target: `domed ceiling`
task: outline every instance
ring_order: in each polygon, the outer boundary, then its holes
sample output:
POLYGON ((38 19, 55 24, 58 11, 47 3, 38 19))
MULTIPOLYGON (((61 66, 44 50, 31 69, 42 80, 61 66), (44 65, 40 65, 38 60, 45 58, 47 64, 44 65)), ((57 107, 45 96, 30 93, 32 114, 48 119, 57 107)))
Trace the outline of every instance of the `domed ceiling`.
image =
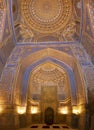
POLYGON ((72 4, 70 0, 29 0, 25 1, 21 1, 21 13, 23 18, 27 26, 30 27, 31 31, 33 29, 41 33, 53 33, 59 30, 64 28, 69 21, 71 16, 72 16, 72 4))
POLYGON ((19 28, 17 34, 17 36, 19 32, 20 38, 19 37, 17 38, 21 40, 19 41, 30 42, 36 42, 53 41, 61 41, 59 42, 66 41, 74 41, 73 39, 76 31, 75 16, 74 18, 73 7, 73 1, 71 0, 20 0, 19 2, 18 0, 20 18, 18 26, 19 26, 19 28))

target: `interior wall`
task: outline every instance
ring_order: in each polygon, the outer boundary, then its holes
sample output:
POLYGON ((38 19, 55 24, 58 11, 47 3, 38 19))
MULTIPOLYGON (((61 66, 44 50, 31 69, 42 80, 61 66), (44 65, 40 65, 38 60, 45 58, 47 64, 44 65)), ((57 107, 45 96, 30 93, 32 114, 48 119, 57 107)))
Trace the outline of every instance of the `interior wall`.
MULTIPOLYGON (((39 112, 36 112, 36 114, 33 114, 32 121, 34 123, 45 123, 45 110, 49 107, 53 109, 54 113, 54 123, 59 123, 59 124, 64 122, 64 120, 62 116, 62 112, 59 110, 64 106, 71 107, 71 102, 69 105, 68 103, 71 99, 70 100, 70 95, 72 95, 70 91, 70 87, 69 82, 68 75, 64 68, 61 68, 61 66, 57 64, 47 60, 44 61, 38 65, 37 63, 37 65, 33 70, 29 69, 30 73, 29 74, 29 78, 28 75, 26 79, 28 82, 27 86, 28 91, 27 96, 27 101, 28 99, 31 103, 31 109, 33 105, 39 108, 39 112), (63 82, 64 80, 64 86, 59 86, 61 81, 63 82), (62 96, 66 96, 62 98, 62 101, 59 97, 61 93, 62 91, 62 96), (60 100, 62 103, 62 107, 60 107, 60 100), (52 76, 48 74, 48 75, 46 73, 47 72, 53 75, 52 76), (42 69, 43 70, 43 73, 41 73, 40 69, 42 69), (54 80, 52 80, 50 82, 50 78, 54 80), (37 83, 37 81, 40 82, 42 83, 38 83, 37 83), (49 77, 49 80, 46 79, 49 77), (45 75, 41 75, 44 74, 45 71, 45 75), (60 78, 60 74, 62 74, 61 76, 60 78), (46 75, 47 75, 47 77, 45 77, 46 75), (32 103, 33 101, 34 103, 34 104, 32 103), (44 67, 46 66, 47 68, 44 67), (49 66, 50 64, 50 68, 49 66), (36 78, 37 76, 37 80, 36 78), (67 92, 66 90, 67 88, 67 92), (54 78, 51 78, 52 77, 54 78), (41 81, 42 79, 42 82, 41 81), (65 101, 66 100, 68 101, 65 101), (38 104, 40 105, 37 105, 38 104)), ((70 78, 70 75, 69 76, 70 78)))
MULTIPOLYGON (((3 18, 0 14, 0 19, 2 28, 1 32, 0 49, 0 76, 1 74, 0 83, 0 129, 4 130, 17 129, 20 127, 23 127, 31 123, 30 121, 32 117, 31 118, 30 112, 30 108, 28 108, 28 110, 26 114, 19 114, 19 108, 22 102, 24 96, 22 95, 21 88, 21 83, 25 70, 29 63, 29 59, 32 60, 30 63, 31 64, 42 58, 47 57, 53 57, 59 61, 65 62, 66 64, 72 68, 76 78, 77 86, 77 92, 79 92, 79 94, 77 97, 77 103, 81 105, 82 109, 82 113, 80 116, 79 125, 80 123, 80 130, 89 129, 91 126, 91 130, 93 130, 94 128, 93 122, 94 118, 94 108, 92 107, 94 103, 94 98, 93 94, 94 90, 94 67, 92 63, 94 63, 94 44, 93 46, 94 41, 94 37, 92 29, 93 29, 93 24, 91 20, 93 20, 93 13, 88 12, 93 8, 91 8, 93 0, 88 1, 84 0, 84 10, 83 30, 82 41, 81 41, 86 50, 86 51, 85 51, 81 44, 72 44, 71 42, 71 45, 67 44, 57 45, 50 45, 51 49, 44 49, 48 47, 48 46, 42 44, 41 46, 31 46, 28 44, 27 46, 23 45, 15 47, 15 43, 12 31, 11 21, 12 15, 10 11, 10 0, 6 0, 8 1, 0 1, 1 2, 6 2, 2 5, 4 5, 4 11, 5 13, 4 20, 2 23, 3 18), (89 119, 88 120, 88 116, 89 114, 91 120, 91 124, 88 125, 89 119), (85 116, 85 111, 84 107, 85 109, 86 107, 87 112, 85 116), (39 52, 35 54, 36 51, 40 51, 39 52), (19 75, 19 80, 17 79, 18 75, 19 75), (87 53, 88 51, 89 57, 86 52, 87 50, 87 53), (77 60, 78 64, 76 64, 76 60, 77 60), (14 84, 18 83, 17 86, 14 84), (25 59, 28 57, 28 60, 25 59), (89 3, 89 7, 87 6, 89 3), (68 56, 65 54, 66 52, 68 56), (20 76, 19 74, 21 71, 20 76), (23 66, 20 65, 23 64, 23 66), (52 50, 55 49, 54 51, 52 50), (63 54, 61 53, 64 52, 63 54)), ((14 19, 16 27, 20 26, 19 25, 16 20, 20 18, 16 15, 18 10, 16 1, 13 1, 13 5, 14 19)), ((78 21, 78 26, 76 31, 79 32, 79 25, 80 27, 79 20, 79 9, 77 9, 78 15, 76 21, 77 23, 78 21)), ((1 3, 0 8, 0 12, 2 8, 1 3)), ((19 31, 18 29, 16 33, 19 31)))
POLYGON ((81 41, 86 50, 90 57, 92 61, 93 64, 94 62, 94 50, 93 52, 94 48, 94 26, 93 28, 94 24, 93 19, 94 15, 93 6, 94 1, 93 0, 87 1, 89 0, 84 0, 84 8, 83 9, 84 13, 83 18, 84 16, 83 21, 83 28, 82 41, 81 41))
MULTIPOLYGON (((21 46, 19 46, 15 47, 10 56, 2 74, 2 76, 0 82, 0 95, 2 95, 0 98, 1 104, 2 105, 0 105, 3 110, 3 114, 5 113, 6 107, 5 108, 4 108, 2 104, 5 104, 7 106, 6 104, 10 104, 9 105, 11 110, 13 110, 12 108, 12 104, 15 104, 15 109, 14 113, 15 113, 13 117, 16 121, 16 128, 19 127, 19 115, 22 117, 24 116, 24 118, 22 119, 26 120, 27 118, 26 114, 23 115, 18 114, 18 108, 21 107, 22 107, 21 104, 24 98, 25 100, 26 98, 27 97, 21 94, 24 93, 27 88, 21 88, 22 85, 21 82, 23 80, 22 76, 23 78, 26 69, 27 67, 28 69, 29 65, 33 65, 33 68, 38 65, 42 63, 43 63, 43 59, 49 60, 54 59, 52 60, 56 63, 62 62, 63 63, 61 64, 66 63, 68 67, 72 68, 75 75, 80 77, 80 75, 86 77, 85 79, 81 78, 80 79, 83 83, 79 85, 78 86, 77 91, 79 91, 80 92, 78 97, 77 98, 77 103, 79 102, 78 98, 81 97, 79 105, 83 105, 87 102, 86 95, 87 94, 85 90, 87 89, 84 87, 88 86, 89 88, 90 84, 88 85, 85 83, 89 83, 91 82, 91 81, 90 77, 92 76, 87 77, 88 74, 92 72, 93 74, 93 67, 91 62, 87 54, 81 45, 76 45, 72 44, 72 45, 67 44, 56 48, 54 47, 49 48, 43 47, 21 46), (78 66, 76 65, 77 61, 79 61, 78 66), (80 65, 81 69, 80 71, 79 67, 80 65), (36 63, 39 61, 39 62, 37 65, 36 63), (84 86, 84 82, 86 86, 84 86), (86 71, 87 69, 88 71, 88 72, 86 71), (16 85, 17 82, 17 87, 16 85), (90 70, 91 68, 91 72, 90 70), (81 89, 81 93, 80 91, 81 89), (81 96, 82 94, 82 98, 81 96)), ((28 108, 28 120, 32 118, 29 114, 30 112, 30 108, 28 108)), ((85 120, 84 116, 81 117, 84 123, 85 120)), ((6 119, 6 115, 4 118, 7 120, 8 120, 8 118, 6 119)), ((92 86, 93 84, 93 82, 94 80, 92 80, 92 86)), ((15 124, 14 122, 14 126, 15 128, 15 124)), ((81 120, 80 124, 82 122, 81 120)), ((3 127, 1 124, 0 125, 3 127)), ((82 124, 84 124, 83 122, 82 124)), ((3 115, 2 116, 3 118, 3 115)), ((10 126, 11 128, 11 125, 10 126)))
MULTIPOLYGON (((46 50, 45 50, 45 54, 44 51, 39 51, 39 53, 35 53, 34 56, 32 55, 31 56, 28 56, 28 58, 27 59, 23 61, 24 63, 22 63, 22 66, 20 67, 21 69, 19 74, 21 74, 18 76, 23 75, 26 72, 22 70, 26 70, 25 68, 26 68, 26 66, 28 66, 29 64, 32 64, 32 61, 35 62, 37 59, 39 59, 46 56, 47 57, 47 55, 48 55, 48 58, 49 56, 52 56, 52 57, 59 59, 60 57, 59 57, 59 54, 57 50, 55 53, 58 53, 58 58, 57 58, 57 55, 56 54, 54 55, 54 53, 52 54, 52 51, 50 49, 48 49, 49 50, 49 54, 47 54, 48 53, 48 51, 46 52, 46 50), (43 54, 43 56, 40 55, 39 53, 42 53, 43 54), (38 56, 40 56, 40 58, 38 56), (34 59, 31 59, 34 58, 34 59), (31 58, 32 57, 32 58, 31 58), (36 59, 36 60, 35 59, 36 59), (27 61, 26 60, 27 60, 27 61), (24 64, 25 63, 25 64, 24 64)), ((65 58, 65 54, 64 54, 64 57, 61 58, 61 62, 62 60, 64 61, 64 59, 65 59, 65 62, 69 63, 73 67, 73 70, 75 74, 74 65, 76 69, 78 69, 76 68, 77 66, 75 66, 76 64, 73 64, 74 61, 72 62, 72 59, 71 60, 66 60, 66 58, 65 58)), ((80 99, 81 100, 81 102, 84 102, 85 100, 80 99)), ((22 88, 22 90, 25 92, 25 90, 26 88, 24 89, 22 88)), ((20 85, 17 85, 17 88, 18 86, 22 86, 21 84, 20 85)), ((21 79, 20 83, 23 80, 21 79)), ((75 94, 71 96, 74 96, 75 97, 75 94)), ((76 76, 80 76, 77 74, 76 76)), ((62 53, 62 56, 63 56, 63 53, 62 53)), ((69 58, 72 58, 69 56, 69 58)), ((19 77, 18 77, 18 80, 19 80, 19 77)), ((18 95, 17 93, 15 95, 18 95)), ((79 87, 78 89, 80 89, 79 87)), ((83 94, 83 96, 85 95, 83 94)), ((24 97, 25 98, 26 96, 24 97)), ((84 90, 83 91, 84 92, 84 90)), ((17 92, 15 91, 15 92, 17 92)), ((54 51, 53 51, 54 52, 54 51)), ((61 54, 61 53, 60 53, 61 54)), ((66 56, 67 56, 67 55, 66 56)), ((68 58, 67 59, 68 59, 68 58)), ((76 77, 77 78, 77 77, 76 77)), ((18 82, 19 82, 19 81, 18 82)), ((23 86, 24 87, 24 86, 23 86)), ((81 87, 81 86, 80 86, 81 87)), ((83 88, 83 87, 82 87, 83 88)), ((25 93, 24 93, 25 94, 25 93)))
POLYGON ((1 3, 0 9, 1 8, 0 10, 1 14, 0 18, 1 20, 0 21, 2 21, 2 26, 1 24, 2 28, 0 26, 0 30, 2 30, 2 34, 0 34, 2 36, 0 42, 0 77, 2 72, 2 71, 5 65, 7 60, 13 49, 15 45, 14 46, 14 41, 12 36, 14 36, 12 34, 10 18, 10 13, 9 6, 10 2, 8 0, 6 1, 0 1, 1 3), (2 9, 4 11, 2 14, 2 9))
MULTIPOLYGON (((21 80, 17 82, 19 82, 21 85, 20 81, 21 81, 22 81, 22 76, 24 74, 25 66, 29 66, 25 64, 27 64, 30 61, 30 65, 33 62, 38 59, 41 59, 41 57, 48 57, 46 56, 54 57, 55 55, 55 58, 61 61, 62 61, 62 60, 68 64, 72 67, 74 68, 74 63, 73 65, 74 61, 70 59, 72 58, 69 56, 69 60, 67 60, 68 58, 65 58, 66 54, 64 53, 62 54, 64 54, 61 58, 62 52, 60 51, 60 52, 56 50, 57 51, 49 51, 52 49, 47 49, 47 51, 45 51, 45 49, 41 51, 37 51, 39 52, 34 54, 35 48, 33 48, 29 46, 29 48, 27 47, 21 48, 23 47, 18 46, 20 47, 15 48, 13 51, 13 55, 10 56, 8 63, 7 63, 4 71, 3 72, 1 82, 0 85, 3 86, 5 86, 5 88, 2 89, 6 90, 8 89, 4 89, 7 88, 11 85, 11 89, 10 89, 12 93, 13 88, 12 85, 13 87, 13 82, 10 83, 9 81, 9 79, 5 81, 5 78, 6 76, 7 78, 7 73, 11 80, 10 81, 14 81, 16 82, 18 73, 20 68, 21 68, 21 77, 19 74, 19 79, 21 79, 21 80), (30 56, 30 58, 27 63, 26 59, 25 61, 24 59, 24 64, 23 67, 19 65, 22 65, 17 63, 21 63, 19 62, 23 61, 23 58, 28 56, 28 59, 29 59, 30 56), (14 75, 16 75, 16 77, 14 80, 14 75), (29 55, 30 53, 33 55, 29 55), (5 82, 5 83, 8 82, 6 83, 8 84, 4 84, 4 83, 5 82), (11 75, 9 76, 9 73, 11 75), (59 56, 60 54, 60 58, 59 56), (31 60, 33 61, 31 62, 32 61, 29 60, 31 60), (2 81, 4 81, 4 82, 3 82, 2 81)), ((83 60, 86 58, 79 59, 79 56, 78 58, 83 66, 85 63, 86 62, 87 66, 88 65, 87 63, 89 63, 88 59, 89 60, 88 58, 86 59, 88 62, 85 61, 83 60)), ((75 54, 77 54, 78 49, 77 51, 76 49, 75 54)), ((19 97, 14 99, 16 100, 14 101, 18 101, 15 99, 19 99, 19 97)), ((15 97, 19 94, 15 94, 14 97, 15 97)), ((6 101, 7 102, 9 102, 8 98, 6 101)), ((20 90, 18 91, 17 89, 17 92, 20 92, 20 90)), ((78 53, 79 55, 82 53, 78 53)), ((20 86, 17 87, 20 88, 20 86)), ((42 49, 44 48, 39 48, 42 49)), ((59 48, 60 49, 61 51, 61 48, 59 48)), ((64 49, 63 47, 62 50, 64 49)), ((5 100, 5 95, 4 98, 5 100)), ((71 53, 70 51, 69 53, 71 53)), ((82 54, 84 54, 83 52, 82 54)), ((67 48, 68 50, 68 47, 67 48)), ((72 48, 73 50, 73 47, 72 48)), ((76 67, 76 64, 75 65, 76 67)), ((74 72, 74 69, 73 70, 74 72)), ((15 90, 16 92, 16 89, 15 90)), ((83 90, 84 92, 84 89, 83 90)))

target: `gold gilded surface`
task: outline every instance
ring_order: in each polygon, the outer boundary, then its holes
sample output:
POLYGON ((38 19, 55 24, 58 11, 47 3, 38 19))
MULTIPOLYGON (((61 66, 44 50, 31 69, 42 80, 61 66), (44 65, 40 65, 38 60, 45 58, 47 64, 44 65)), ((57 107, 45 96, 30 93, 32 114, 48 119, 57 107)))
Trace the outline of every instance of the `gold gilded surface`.
MULTIPOLYGON (((62 101, 68 98, 70 97, 69 88, 69 83, 66 71, 65 72, 64 68, 62 68, 55 64, 51 62, 45 62, 45 63, 39 66, 32 71, 34 72, 31 72, 31 76, 30 76, 29 80, 28 84, 29 82, 30 92, 29 90, 30 94, 30 97, 35 100, 35 99, 40 100, 41 98, 42 91, 44 93, 46 92, 50 99, 50 96, 52 96, 49 91, 55 91, 55 89, 57 94, 58 100, 61 100, 59 101, 63 100, 62 101)), ((45 101, 46 96, 44 99, 45 101)), ((56 95, 55 92, 54 94, 56 95)))
POLYGON ((25 0, 27 1, 21 0, 21 13, 22 17, 25 22, 30 28, 32 31, 32 29, 41 33, 53 33, 59 30, 64 28, 69 21, 72 15, 72 4, 71 0, 25 0))

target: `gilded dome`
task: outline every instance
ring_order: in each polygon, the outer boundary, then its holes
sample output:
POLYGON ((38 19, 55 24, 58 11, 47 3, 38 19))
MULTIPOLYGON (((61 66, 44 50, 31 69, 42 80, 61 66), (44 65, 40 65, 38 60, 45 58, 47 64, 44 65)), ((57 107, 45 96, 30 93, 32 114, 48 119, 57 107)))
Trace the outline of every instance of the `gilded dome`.
POLYGON ((32 29, 41 33, 53 33, 59 30, 64 28, 69 21, 72 13, 72 4, 71 0, 28 0, 24 1, 22 0, 21 3, 21 11, 22 17, 26 24, 32 29))

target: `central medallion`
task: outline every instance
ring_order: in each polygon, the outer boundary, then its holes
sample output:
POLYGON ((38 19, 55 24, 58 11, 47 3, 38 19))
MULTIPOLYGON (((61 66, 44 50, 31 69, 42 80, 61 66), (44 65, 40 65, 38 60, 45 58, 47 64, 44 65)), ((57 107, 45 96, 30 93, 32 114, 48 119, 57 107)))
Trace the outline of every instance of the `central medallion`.
POLYGON ((48 24, 48 22, 51 22, 58 18, 61 12, 61 9, 63 9, 60 1, 56 0, 54 0, 54 4, 53 5, 53 0, 52 1, 50 0, 35 0, 31 2, 30 7, 30 11, 32 15, 33 13, 34 18, 37 20, 48 24))
POLYGON ((53 33, 65 27, 65 25, 69 22, 72 12, 72 4, 71 0, 25 0, 27 1, 22 0, 21 3, 21 11, 22 17, 27 25, 32 29, 38 32, 43 33, 53 33))

